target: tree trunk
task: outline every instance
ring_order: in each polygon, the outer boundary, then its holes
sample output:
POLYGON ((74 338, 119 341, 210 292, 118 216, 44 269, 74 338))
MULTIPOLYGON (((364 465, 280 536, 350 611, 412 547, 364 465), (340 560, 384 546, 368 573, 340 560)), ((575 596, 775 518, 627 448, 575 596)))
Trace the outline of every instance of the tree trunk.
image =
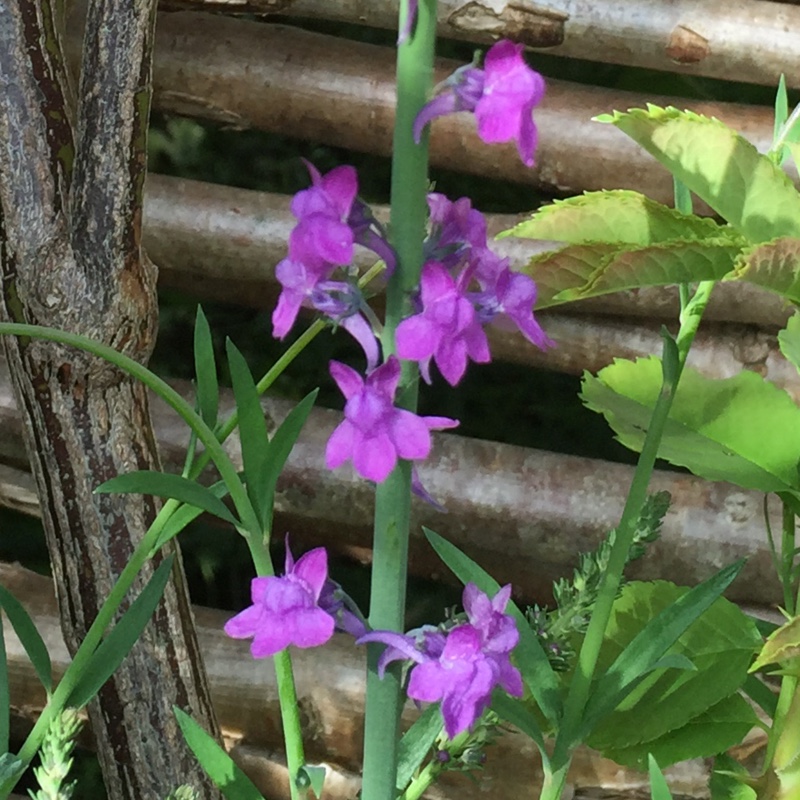
MULTIPOLYGON (((6 319, 52 326, 87 335, 146 363, 154 343, 157 317, 155 290, 156 270, 141 250, 141 212, 156 0, 92 0, 88 13, 78 100, 74 104, 61 49, 62 3, 57 0, 5 0, 0 5, 0 206, 1 308, 6 319)), ((67 646, 74 652, 107 593, 158 509, 152 497, 92 495, 93 487, 118 473, 159 467, 145 389, 105 362, 62 346, 23 338, 4 341, 18 402, 26 418, 26 442, 38 488, 67 646)), ((198 768, 175 723, 172 706, 178 704, 218 735, 181 568, 177 569, 146 632, 89 709, 109 798, 162 798, 183 782, 195 786, 204 798, 220 796, 198 768)), ((158 564, 158 559, 140 575, 139 591, 158 564)))

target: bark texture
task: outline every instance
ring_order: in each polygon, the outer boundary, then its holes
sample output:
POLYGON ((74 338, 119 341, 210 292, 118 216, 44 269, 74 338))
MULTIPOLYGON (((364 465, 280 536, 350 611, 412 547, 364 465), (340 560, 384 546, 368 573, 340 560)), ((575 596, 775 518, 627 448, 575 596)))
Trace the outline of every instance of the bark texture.
MULTIPOLYGON (((2 254, 2 314, 7 319, 47 325, 91 336, 144 363, 150 355, 156 330, 155 269, 141 250, 141 220, 156 0, 97 0, 89 5, 78 98, 74 105, 61 51, 59 4, 48 0, 14 0, 0 4, 0 227, 2 254)), ((25 339, 6 338, 4 344, 25 426, 25 441, 39 493, 67 647, 73 652, 157 509, 151 498, 91 494, 97 484, 121 472, 159 466, 145 389, 106 363, 62 346, 25 339)), ((162 798, 184 781, 194 785, 205 798, 219 796, 197 766, 174 721, 173 703, 186 709, 212 730, 216 730, 181 569, 177 569, 146 633, 89 709, 109 798, 162 798)), ((141 575, 140 589, 158 564, 158 559, 141 575)))

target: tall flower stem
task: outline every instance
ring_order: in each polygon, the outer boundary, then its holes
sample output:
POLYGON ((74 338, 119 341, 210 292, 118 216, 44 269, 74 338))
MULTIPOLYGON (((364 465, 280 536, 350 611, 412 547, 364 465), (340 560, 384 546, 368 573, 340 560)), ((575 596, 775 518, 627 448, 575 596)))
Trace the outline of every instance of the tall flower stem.
MULTIPOLYGON (((560 771, 569 763, 589 694, 600 651, 635 531, 635 524, 645 499, 666 423, 689 351, 714 285, 713 281, 700 284, 693 297, 681 311, 679 332, 675 340, 665 333, 662 386, 657 399, 620 522, 617 529, 606 572, 599 590, 589 626, 579 654, 577 667, 566 698, 564 715, 556 741, 552 762, 555 770, 560 771)), ((548 792, 546 786, 541 795, 542 800, 558 800, 564 783, 554 782, 548 792)))
MULTIPOLYGON (((397 102, 393 147, 390 226, 392 243, 398 255, 397 267, 389 282, 386 301, 386 320, 382 337, 384 358, 395 352, 395 328, 409 312, 409 292, 417 286, 422 265, 428 183, 428 159, 427 136, 419 146, 413 140, 413 120, 427 100, 432 84, 436 18, 436 0, 420 0, 414 34, 398 47, 396 79, 397 102)), ((388 479, 378 487, 376 494, 369 622, 374 629, 403 631, 404 621, 411 487, 411 464, 401 461, 388 479)), ((382 645, 369 645, 365 724, 364 765, 362 796, 367 800, 395 800, 400 712, 402 705, 400 680, 397 671, 389 670, 382 681, 377 674, 377 662, 382 645)), ((414 411, 417 403, 417 368, 404 362, 398 406, 414 411)), ((409 12, 408 0, 401 3, 400 30, 409 12)))

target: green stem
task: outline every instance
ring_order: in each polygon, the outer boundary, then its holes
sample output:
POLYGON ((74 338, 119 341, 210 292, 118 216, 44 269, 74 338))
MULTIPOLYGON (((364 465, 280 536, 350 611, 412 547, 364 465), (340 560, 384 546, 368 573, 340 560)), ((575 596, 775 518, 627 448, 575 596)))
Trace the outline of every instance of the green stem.
POLYGON ((793 571, 795 556, 795 512, 783 501, 782 506, 781 565, 780 576, 783 589, 785 611, 790 617, 796 614, 793 586, 793 571))
MULTIPOLYGON (((413 140, 413 120, 428 98, 432 84, 436 21, 436 0, 420 0, 414 35, 398 48, 396 81, 397 99, 393 149, 390 227, 399 262, 387 288, 385 324, 382 337, 384 358, 395 351, 394 336, 397 325, 409 311, 408 293, 418 285, 423 256, 422 246, 427 215, 428 165, 427 132, 419 146, 413 140)), ((377 488, 376 497, 369 623, 374 629, 403 630, 405 601, 411 489, 411 463, 401 461, 388 479, 377 488)), ((397 670, 388 670, 383 681, 377 676, 377 661, 383 646, 369 645, 362 796, 367 800, 395 800, 399 722, 402 703, 400 678, 397 670)), ((404 363, 402 385, 397 405, 410 410, 417 408, 417 372, 413 365, 404 363)), ((408 1, 401 3, 401 26, 408 13, 408 1)))
POLYGON ((566 698, 564 717, 558 733, 552 760, 553 765, 558 771, 569 764, 589 695, 598 659, 635 531, 635 524, 645 499, 663 434, 683 367, 713 287, 713 281, 700 284, 693 298, 682 311, 678 336, 674 341, 665 333, 662 385, 653 412, 609 558, 608 567, 600 587, 586 635, 578 657, 577 667, 566 698))
POLYGON ((290 785, 291 800, 298 800, 306 793, 298 785, 298 776, 305 763, 303 736, 299 713, 299 706, 294 678, 291 657, 287 648, 273 656, 277 684, 290 785))
POLYGON ((423 769, 411 782, 399 800, 419 800, 427 789, 435 782, 442 771, 442 767, 434 761, 430 761, 423 769))

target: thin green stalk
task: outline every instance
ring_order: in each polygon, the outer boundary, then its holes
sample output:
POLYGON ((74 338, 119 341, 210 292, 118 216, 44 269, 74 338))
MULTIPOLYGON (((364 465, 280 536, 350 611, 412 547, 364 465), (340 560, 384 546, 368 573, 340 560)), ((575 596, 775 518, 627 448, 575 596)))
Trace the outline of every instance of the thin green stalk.
POLYGON ((796 615, 796 608, 794 600, 794 585, 793 571, 795 556, 795 512, 783 501, 782 506, 781 566, 780 577, 783 589, 785 611, 790 617, 796 615))
POLYGON ((400 800, 419 800, 427 789, 435 782, 442 771, 442 767, 433 761, 429 761, 419 774, 413 779, 400 798, 400 800))
MULTIPOLYGON (((661 440, 682 371, 701 318, 713 288, 713 281, 700 284, 693 298, 682 311, 678 336, 674 341, 666 335, 663 358, 664 374, 662 385, 651 419, 610 555, 607 570, 600 588, 585 638, 578 657, 577 669, 570 684, 565 704, 565 712, 556 741, 552 762, 556 769, 561 769, 571 761, 571 753, 589 695, 600 651, 632 541, 636 521, 646 497, 661 440)), ((550 793, 541 798, 558 798, 560 794, 550 793)))
MULTIPOLYGON (((394 336, 397 325, 409 311, 408 293, 417 286, 422 265, 428 183, 427 133, 419 146, 413 140, 413 120, 428 98, 432 84, 436 21, 436 0, 420 0, 414 34, 398 50, 396 80, 397 99, 393 149, 390 226, 392 241, 398 256, 398 265, 387 287, 386 318, 382 338, 384 358, 395 352, 394 336)), ((401 461, 388 479, 378 487, 376 495, 369 623, 375 629, 403 630, 405 601, 411 489, 411 464, 401 461)), ((383 646, 371 644, 368 648, 368 664, 362 797, 366 800, 395 800, 399 725, 402 700, 399 673, 390 669, 382 681, 377 674, 377 661, 383 646)), ((411 364, 403 364, 403 380, 398 405, 411 410, 417 407, 417 371, 411 364)), ((400 28, 408 13, 408 1, 401 2, 400 28)))
POLYGON ((298 785, 298 776, 305 763, 303 736, 299 713, 299 707, 294 678, 291 657, 287 648, 273 656, 277 684, 286 754, 291 796, 292 800, 298 800, 306 793, 298 785))

